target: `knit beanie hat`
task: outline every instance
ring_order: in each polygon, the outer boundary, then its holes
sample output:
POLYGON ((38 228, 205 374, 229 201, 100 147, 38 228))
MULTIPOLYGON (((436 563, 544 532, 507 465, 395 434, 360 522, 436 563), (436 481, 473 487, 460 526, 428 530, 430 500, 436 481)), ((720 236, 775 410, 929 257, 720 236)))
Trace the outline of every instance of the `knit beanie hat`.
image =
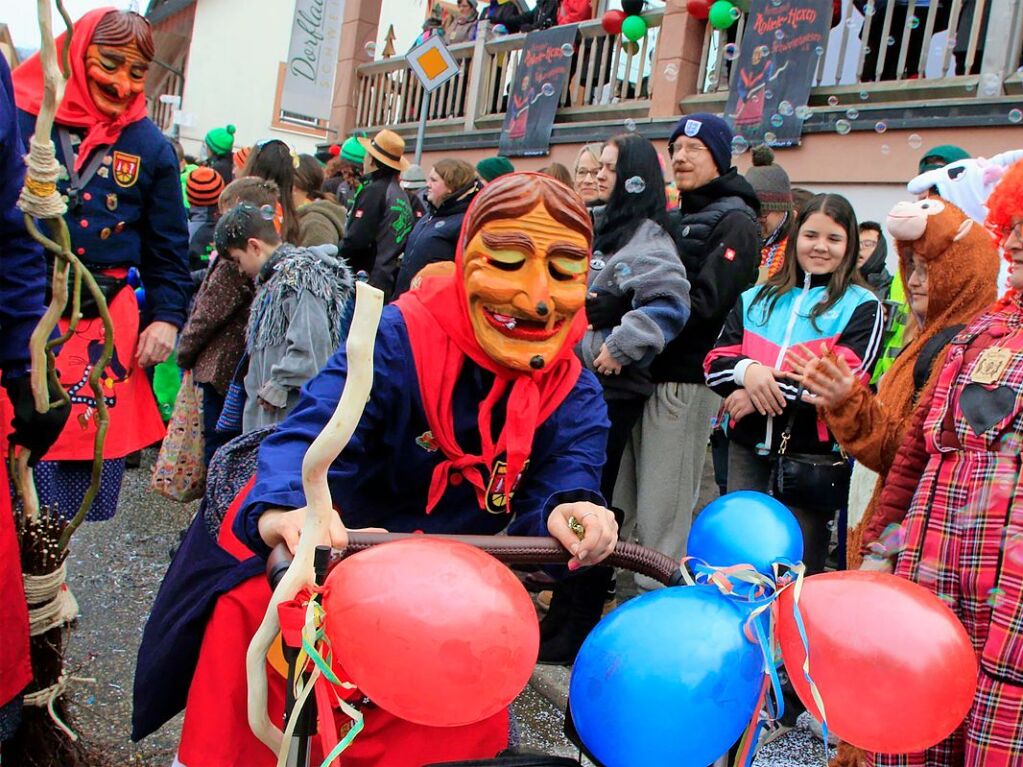
POLYGON ((349 136, 341 146, 340 151, 340 157, 346 161, 360 166, 363 164, 365 156, 365 150, 359 142, 357 136, 349 136))
POLYGON ((209 167, 198 167, 188 174, 186 185, 186 196, 190 205, 196 207, 213 206, 217 204, 221 193, 225 187, 224 180, 218 172, 209 167))
POLYGON ((497 156, 486 158, 477 163, 476 168, 478 174, 484 182, 490 182, 499 177, 506 174, 513 173, 515 169, 512 163, 506 158, 502 156, 497 156))
POLYGON ((232 151, 234 143, 234 135, 237 127, 230 124, 222 128, 215 128, 210 130, 205 137, 205 143, 211 153, 218 155, 227 155, 232 151))
POLYGON ((682 135, 697 139, 703 143, 711 153, 718 171, 723 175, 731 168, 731 143, 733 139, 733 135, 725 120, 715 115, 707 113, 696 113, 688 116, 683 116, 676 125, 669 139, 669 145, 682 135))
POLYGON ((971 155, 963 149, 954 145, 939 145, 927 151, 922 157, 919 163, 919 172, 922 173, 939 168, 954 162, 961 160, 969 159, 971 155), (937 160, 942 162, 933 162, 937 160))
POLYGON ((241 147, 234 152, 234 157, 233 162, 235 170, 239 172, 243 169, 251 152, 252 147, 241 147))
POLYGON ((753 188, 759 201, 762 212, 782 212, 792 210, 793 200, 789 177, 782 167, 773 163, 774 153, 767 145, 754 147, 752 154, 753 166, 744 176, 753 188))

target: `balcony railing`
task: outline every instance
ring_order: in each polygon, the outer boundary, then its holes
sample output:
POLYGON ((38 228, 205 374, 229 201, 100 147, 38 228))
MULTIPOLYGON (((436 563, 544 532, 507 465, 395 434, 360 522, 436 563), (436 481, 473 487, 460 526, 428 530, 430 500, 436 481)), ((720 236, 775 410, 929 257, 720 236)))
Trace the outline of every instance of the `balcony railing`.
MULTIPOLYGON (((959 97, 975 90, 977 96, 997 96, 1019 79, 1023 10, 1018 0, 953 0, 949 2, 910 0, 904 4, 889 0, 868 0, 862 4, 844 1, 841 14, 820 51, 814 86, 866 86, 871 93, 887 93, 891 99, 905 99, 909 91, 952 87, 959 97)), ((742 43, 746 19, 745 15, 729 30, 719 31, 707 26, 697 86, 697 93, 726 95, 735 78, 737 67, 731 66, 742 43)))
MULTIPOLYGON (((595 112, 613 115, 634 111, 644 115, 650 95, 650 76, 654 63, 656 41, 664 10, 659 9, 644 15, 649 31, 639 43, 624 43, 620 35, 607 35, 599 21, 580 23, 570 71, 559 102, 558 121, 590 119, 595 112)), ((430 125, 463 126, 470 130, 479 123, 486 127, 500 126, 510 89, 515 81, 526 35, 518 34, 487 38, 483 22, 477 42, 452 45, 448 47, 459 66, 459 72, 432 95, 429 110, 430 125)), ((410 126, 418 121, 423 97, 422 87, 409 69, 403 56, 359 66, 356 121, 359 128, 370 129, 386 126, 410 126)))

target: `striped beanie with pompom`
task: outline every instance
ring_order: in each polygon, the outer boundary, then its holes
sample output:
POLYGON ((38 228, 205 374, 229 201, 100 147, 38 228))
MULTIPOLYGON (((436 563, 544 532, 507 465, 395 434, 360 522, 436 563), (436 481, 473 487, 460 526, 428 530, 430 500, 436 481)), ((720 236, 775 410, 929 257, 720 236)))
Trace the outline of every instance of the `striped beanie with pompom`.
POLYGON ((186 183, 186 195, 190 206, 199 207, 205 207, 217 205, 221 193, 225 187, 224 180, 218 172, 209 167, 198 167, 188 175, 186 183))

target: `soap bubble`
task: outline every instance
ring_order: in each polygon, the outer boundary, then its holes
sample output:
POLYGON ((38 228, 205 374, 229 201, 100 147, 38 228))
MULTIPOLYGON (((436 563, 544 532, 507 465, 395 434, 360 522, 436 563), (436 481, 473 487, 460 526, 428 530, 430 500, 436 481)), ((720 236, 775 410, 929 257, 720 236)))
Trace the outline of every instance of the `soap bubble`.
POLYGON ((855 108, 850 108, 846 111, 846 115, 849 120, 856 120, 859 116, 859 110, 855 108))
POLYGON ((835 131, 841 135, 846 135, 850 132, 852 128, 851 124, 848 120, 842 119, 838 119, 835 124, 835 131))
POLYGON ((813 116, 813 110, 808 106, 804 105, 796 108, 795 113, 798 118, 805 121, 813 116))
POLYGON ((769 145, 774 144, 777 140, 777 135, 773 132, 767 131, 764 135, 764 142, 769 145))
POLYGON ((567 58, 571 58, 574 54, 574 48, 572 44, 566 42, 561 48, 562 54, 567 58))
POLYGON ((731 143, 731 150, 733 155, 741 155, 749 149, 749 143, 742 135, 734 137, 731 143))
POLYGON ((725 59, 730 61, 735 59, 739 53, 737 45, 734 43, 728 43, 724 48, 723 54, 725 59))
POLYGON ((856 22, 854 18, 850 16, 845 22, 845 26, 850 29, 851 29, 855 26, 856 22))
POLYGON ((765 89, 764 94, 764 98, 767 100, 772 100, 774 95, 773 91, 769 89, 765 89))
POLYGON ((677 79, 679 71, 678 67, 675 63, 670 64, 666 65, 664 72, 665 79, 671 82, 675 82, 677 79))
POLYGON ((818 56, 823 56, 825 51, 823 46, 817 46, 815 49, 815 54, 818 56))
POLYGON ((784 116, 789 116, 793 114, 794 110, 793 106, 790 101, 786 100, 782 100, 778 106, 778 113, 784 116))
POLYGON ((373 41, 369 41, 365 43, 364 48, 366 54, 372 58, 376 56, 376 43, 373 41))
POLYGON ((784 0, 771 0, 771 5, 775 7, 780 7, 783 1, 784 0))
POLYGON ((922 146, 923 142, 922 137, 918 134, 914 133, 909 136, 907 140, 909 146, 914 149, 918 149, 922 146))
POLYGON ((762 57, 767 56, 770 52, 770 48, 766 45, 760 45, 756 50, 757 54, 762 57))
POLYGON ((770 122, 772 126, 778 128, 782 126, 784 122, 784 116, 780 114, 775 114, 770 118, 770 122))
POLYGON ((862 89, 859 93, 859 98, 864 101, 868 100, 870 95, 868 91, 862 89))
POLYGON ((742 14, 741 10, 737 7, 733 6, 729 12, 730 15, 733 20, 738 20, 742 14))
POLYGON ((895 45, 896 41, 896 40, 894 36, 889 36, 886 41, 887 46, 891 47, 895 45))
POLYGON ((774 36, 776 40, 781 41, 784 39, 785 35, 784 31, 781 29, 775 30, 774 36))
POLYGON ((882 155, 886 155, 890 154, 891 149, 889 145, 887 144, 882 144, 880 148, 882 155))
POLYGON ((839 99, 837 95, 832 95, 828 97, 827 101, 828 105, 833 107, 839 105, 839 99))
POLYGON ((1019 124, 1023 119, 1023 111, 1017 108, 1016 108, 1009 111, 1008 116, 1009 121, 1014 124, 1019 124))
POLYGON ((882 121, 878 121, 874 127, 875 133, 882 134, 886 132, 888 128, 886 122, 882 121))
POLYGON ((907 23, 907 27, 912 30, 914 30, 918 28, 920 24, 920 20, 917 16, 912 16, 907 23))
POLYGON ((624 126, 627 131, 632 132, 636 131, 636 124, 635 119, 629 118, 624 121, 624 126))
POLYGON ((543 96, 549 97, 554 95, 555 90, 553 84, 548 82, 543 84, 541 88, 541 92, 543 96))
POLYGON ((260 214, 261 218, 267 221, 273 221, 275 214, 275 208, 270 205, 264 205, 260 207, 260 214))
POLYGON ((874 3, 869 3, 865 5, 863 11, 863 15, 866 17, 873 16, 876 10, 874 3))
POLYGON ((634 176, 627 179, 625 183, 625 192, 632 194, 640 194, 644 192, 646 188, 644 180, 638 176, 634 176))

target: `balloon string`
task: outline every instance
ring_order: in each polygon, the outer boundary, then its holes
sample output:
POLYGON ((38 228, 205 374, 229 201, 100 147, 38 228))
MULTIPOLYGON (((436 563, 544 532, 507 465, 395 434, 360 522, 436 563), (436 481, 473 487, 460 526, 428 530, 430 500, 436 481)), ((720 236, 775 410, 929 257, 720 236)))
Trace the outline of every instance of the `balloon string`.
POLYGON ((820 715, 820 719, 822 726, 822 737, 824 745, 824 761, 826 765, 829 761, 827 717, 823 700, 819 690, 810 673, 810 649, 804 623, 799 606, 799 601, 804 580, 805 566, 800 565, 801 569, 793 586, 793 616, 803 647, 805 659, 801 669, 808 684, 811 695, 820 715))
POLYGON ((764 706, 770 683, 769 678, 765 675, 751 720, 740 741, 737 755, 733 763, 733 767, 750 767, 754 756, 761 726, 760 712, 764 706))

